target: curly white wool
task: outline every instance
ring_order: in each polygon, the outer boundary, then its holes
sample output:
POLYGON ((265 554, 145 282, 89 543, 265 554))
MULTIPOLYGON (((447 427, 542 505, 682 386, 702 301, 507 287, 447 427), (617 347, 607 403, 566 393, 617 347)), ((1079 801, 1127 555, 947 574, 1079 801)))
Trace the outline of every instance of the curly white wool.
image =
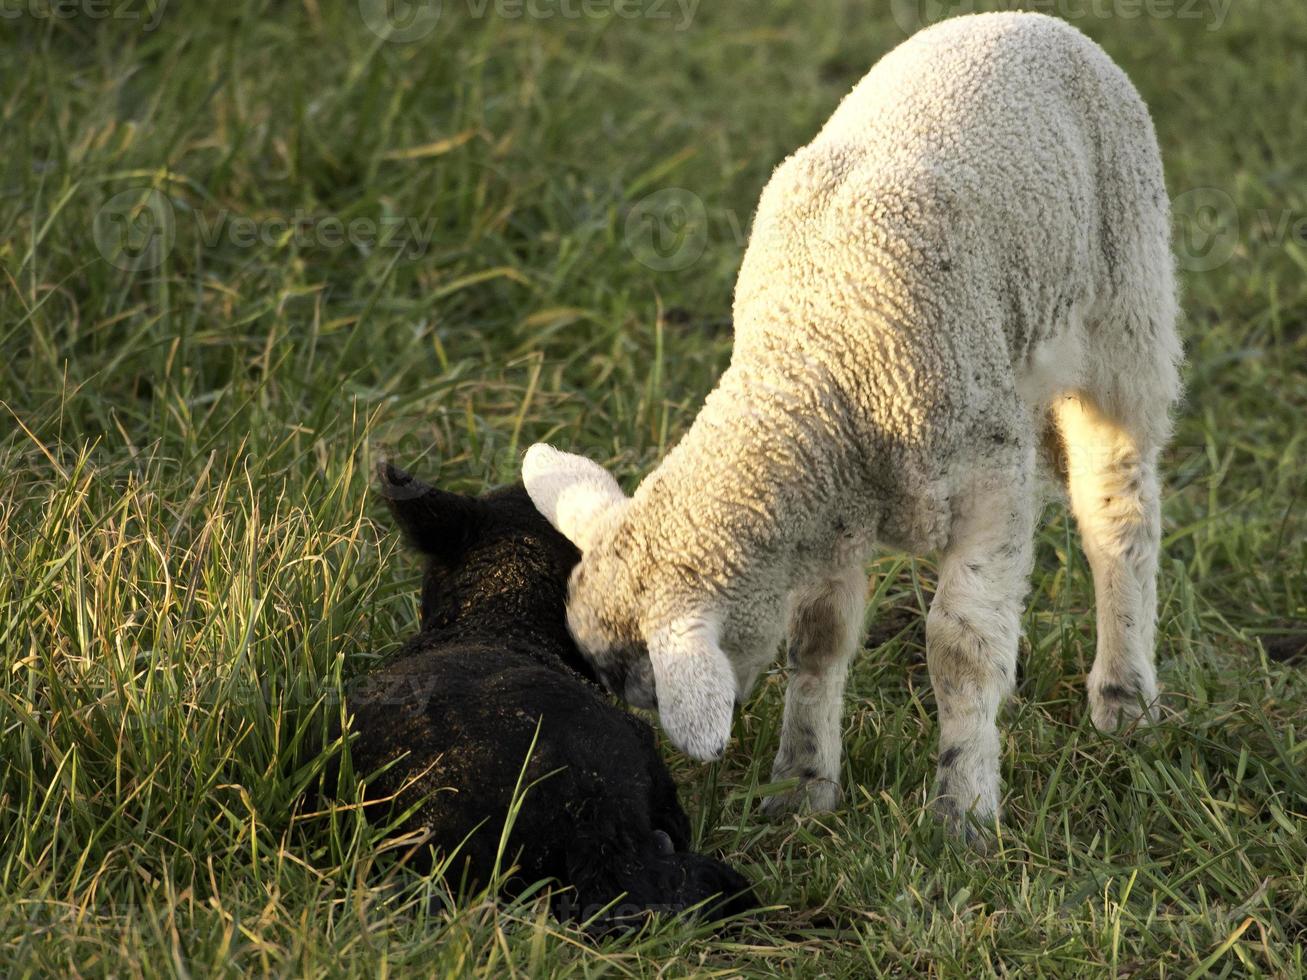
POLYGON ((1092 720, 1105 728, 1150 712, 1157 695, 1152 646, 1160 520, 1156 463, 1181 386, 1168 200, 1152 121, 1133 86, 1097 45, 1063 22, 1038 14, 960 16, 922 32, 886 56, 850 93, 815 139, 780 165, 763 193, 735 292, 733 361, 685 437, 628 500, 596 464, 539 445, 528 451, 523 473, 534 502, 585 554, 571 582, 568 619, 577 641, 614 690, 636 703, 657 703, 672 741, 697 758, 713 758, 725 748, 735 701, 745 697, 788 633, 792 669, 775 777, 799 777, 800 789, 769 804, 829 807, 838 800, 840 714, 847 663, 855 651, 865 600, 864 560, 873 544, 941 554, 938 588, 927 619, 928 662, 941 720, 937 807, 960 830, 995 819, 1000 796, 997 712, 1011 690, 1037 510, 1040 449, 1052 433, 1097 589, 1098 652, 1088 683, 1092 720))

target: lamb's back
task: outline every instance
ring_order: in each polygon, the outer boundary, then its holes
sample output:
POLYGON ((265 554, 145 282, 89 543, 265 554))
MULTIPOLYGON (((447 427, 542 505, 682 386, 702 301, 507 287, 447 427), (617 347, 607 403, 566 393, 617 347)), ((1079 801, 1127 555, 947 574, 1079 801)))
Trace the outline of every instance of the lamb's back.
MULTIPOLYGON (((583 806, 611 808, 647 837, 649 803, 666 777, 648 724, 610 704, 592 683, 560 665, 546 665, 536 651, 516 650, 499 638, 441 643, 419 635, 395 661, 354 684, 346 703, 353 718, 352 765, 358 773, 374 773, 366 795, 396 812, 418 804, 404 829, 425 831, 438 851, 460 850, 476 879, 485 881, 494 862, 505 817, 516 794, 529 787, 510 840, 510 853, 522 846, 525 878, 566 875, 565 858, 577 811, 583 806)), ((688 828, 664 826, 679 847, 688 845, 688 828)), ((674 822, 684 820, 671 788, 672 807, 663 814, 674 822)))
MULTIPOLYGON (((845 359, 851 331, 865 345, 895 345, 890 333, 907 333, 928 360, 950 357, 959 337, 930 338, 930 333, 954 327, 944 320, 967 321, 969 329, 997 328, 1006 360, 1019 360, 1067 306, 1088 300, 1105 279, 1100 238, 1117 202, 1152 201, 1165 213, 1165 197, 1151 121, 1131 83, 1094 42, 1062 21, 1036 14, 1007 13, 955 18, 920 33, 884 57, 846 97, 815 139, 780 165, 762 195, 736 291, 737 348, 800 336, 808 350, 830 348, 845 359)), ((967 349, 984 350, 980 338, 966 337, 967 349)))

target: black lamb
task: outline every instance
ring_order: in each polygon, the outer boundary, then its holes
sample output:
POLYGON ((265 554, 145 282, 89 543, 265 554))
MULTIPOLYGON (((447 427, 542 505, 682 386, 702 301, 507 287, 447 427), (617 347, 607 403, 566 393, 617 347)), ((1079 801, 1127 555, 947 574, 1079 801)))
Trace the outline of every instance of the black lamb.
POLYGON ((445 879, 453 885, 486 885, 491 879, 515 788, 528 786, 503 851, 502 868, 518 868, 503 888, 510 893, 546 878, 572 888, 555 890, 551 908, 560 919, 586 921, 598 932, 635 925, 650 912, 681 913, 699 905, 698 914, 714 918, 737 914, 755 905, 747 881, 720 861, 689 851, 689 825, 648 724, 610 703, 567 631, 564 614, 567 579, 580 553, 540 515, 520 485, 470 498, 430 487, 385 462, 378 469, 381 492, 408 542, 427 558, 421 598, 421 630, 390 664, 362 679, 346 697, 352 719, 351 763, 361 776, 377 773, 366 785, 367 799, 414 811, 398 830, 426 832, 425 856, 456 854, 445 879))

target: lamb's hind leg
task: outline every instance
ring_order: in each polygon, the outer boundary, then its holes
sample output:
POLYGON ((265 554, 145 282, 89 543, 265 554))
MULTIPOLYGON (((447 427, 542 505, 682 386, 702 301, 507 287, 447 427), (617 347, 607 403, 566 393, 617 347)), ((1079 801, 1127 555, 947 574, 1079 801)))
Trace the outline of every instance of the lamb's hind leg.
POLYGON ((805 807, 814 810, 832 810, 840 798, 841 722, 844 690, 849 662, 856 651, 865 603, 866 575, 860 565, 853 565, 796 595, 789 631, 791 676, 788 682, 780 745, 771 774, 776 781, 797 777, 801 783, 795 791, 766 798, 763 804, 764 814, 773 815, 805 807))
POLYGON ((935 791, 935 809, 952 829, 972 840, 997 817, 1000 797, 1000 741, 995 718, 1013 687, 1022 609, 1031 567, 1035 510, 1031 454, 1023 453, 1007 467, 987 467, 959 497, 950 536, 940 564, 938 586, 927 617, 927 660, 939 714, 940 750, 935 791))
POLYGON ((1097 652, 1088 682, 1091 717, 1097 728, 1109 730, 1141 718, 1148 720, 1154 716, 1157 690, 1154 656, 1154 630, 1156 611, 1156 579, 1160 534, 1160 508, 1155 449, 1098 411, 1091 403, 1080 397, 1067 397, 1056 403, 1056 420, 1065 445, 1069 496, 1094 579, 1097 628, 1097 652))

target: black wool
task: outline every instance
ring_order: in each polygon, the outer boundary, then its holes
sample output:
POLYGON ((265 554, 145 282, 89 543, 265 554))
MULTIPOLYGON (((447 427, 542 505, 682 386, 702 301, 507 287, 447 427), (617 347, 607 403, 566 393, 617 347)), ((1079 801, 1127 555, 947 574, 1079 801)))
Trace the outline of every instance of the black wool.
POLYGON ((526 790, 500 863, 518 868, 504 888, 510 893, 543 879, 557 880, 552 909, 562 919, 585 921, 611 905, 589 928, 599 932, 638 924, 649 911, 679 913, 706 902, 699 914, 720 918, 754 906, 747 881, 721 861, 690 852, 689 825, 648 724, 611 704, 569 636, 565 620, 566 580, 580 553, 539 514, 520 485, 472 498, 435 489, 385 463, 379 469, 381 492, 408 542, 426 557, 421 630, 388 665, 350 685, 346 712, 352 716, 351 764, 367 780, 367 798, 400 810, 417 807, 398 832, 425 831, 429 840, 417 860, 457 852, 446 880, 485 885, 493 874, 503 828, 519 779, 526 790))

